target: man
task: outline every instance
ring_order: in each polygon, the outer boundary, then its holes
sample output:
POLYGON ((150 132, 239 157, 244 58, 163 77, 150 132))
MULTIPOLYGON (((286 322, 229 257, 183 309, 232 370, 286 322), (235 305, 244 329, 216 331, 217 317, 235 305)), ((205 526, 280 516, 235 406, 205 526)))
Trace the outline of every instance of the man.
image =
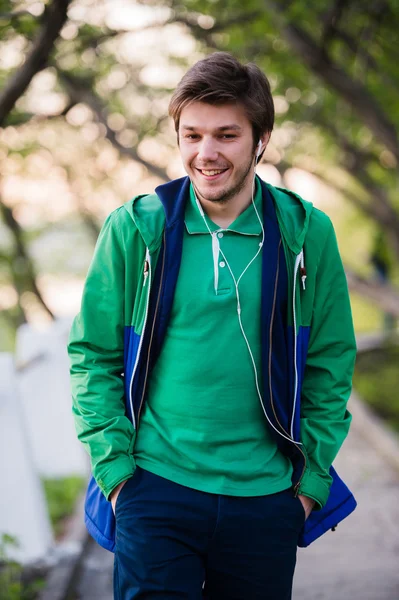
POLYGON ((101 232, 85 286, 81 312, 73 324, 69 347, 77 434, 90 453, 93 471, 86 502, 86 525, 101 545, 115 551, 114 589, 116 599, 191 598, 289 600, 298 544, 305 546, 354 510, 355 500, 330 467, 349 429, 350 416, 345 407, 350 393, 355 346, 347 286, 332 226, 327 216, 291 192, 263 183, 254 171, 267 146, 275 118, 268 80, 254 64, 243 66, 227 53, 215 53, 193 66, 178 85, 169 107, 175 124, 181 157, 188 176, 158 187, 154 195, 137 197, 111 214, 101 232))

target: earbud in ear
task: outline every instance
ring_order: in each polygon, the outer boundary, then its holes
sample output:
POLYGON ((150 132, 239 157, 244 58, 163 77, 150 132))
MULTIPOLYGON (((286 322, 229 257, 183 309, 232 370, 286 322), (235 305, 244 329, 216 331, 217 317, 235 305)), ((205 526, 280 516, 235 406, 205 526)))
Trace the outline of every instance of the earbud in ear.
POLYGON ((256 157, 256 161, 260 155, 262 151, 262 143, 263 142, 259 141, 257 146, 256 157))

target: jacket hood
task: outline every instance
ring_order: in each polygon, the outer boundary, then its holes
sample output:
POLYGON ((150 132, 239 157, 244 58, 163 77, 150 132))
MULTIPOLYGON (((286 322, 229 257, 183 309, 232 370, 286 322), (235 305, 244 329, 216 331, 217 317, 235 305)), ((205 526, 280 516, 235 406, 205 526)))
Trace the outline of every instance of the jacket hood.
POLYGON ((273 186, 267 183, 262 182, 267 188, 271 194, 274 200, 281 232, 288 246, 294 253, 298 254, 303 247, 309 224, 311 214, 313 210, 313 204, 303 199, 295 193, 289 190, 282 188, 273 186))
MULTIPOLYGON (((123 206, 134 222, 150 252, 155 251, 161 244, 164 226, 171 227, 180 218, 184 216, 185 202, 190 186, 190 180, 187 176, 156 187, 155 194, 137 196, 123 206)), ((258 178, 261 184, 267 188, 271 194, 275 203, 278 220, 281 232, 289 248, 295 253, 299 253, 303 246, 309 224, 310 216, 313 210, 313 205, 293 192, 284 188, 276 187, 264 182, 258 178)))
POLYGON ((150 252, 154 252, 161 244, 165 220, 165 213, 161 202, 157 194, 141 195, 135 197, 123 206, 133 221, 150 252))

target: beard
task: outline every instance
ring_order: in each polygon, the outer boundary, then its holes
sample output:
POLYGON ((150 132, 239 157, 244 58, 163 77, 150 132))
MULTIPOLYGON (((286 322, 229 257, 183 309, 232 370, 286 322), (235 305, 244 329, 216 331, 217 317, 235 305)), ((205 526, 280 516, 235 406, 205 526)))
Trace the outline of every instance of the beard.
POLYGON ((206 201, 224 204, 226 203, 237 195, 244 189, 247 184, 247 181, 252 169, 253 163, 253 159, 252 157, 245 166, 241 167, 239 171, 238 170, 234 181, 219 190, 215 189, 214 191, 210 190, 203 193, 201 191, 193 181, 192 182, 195 192, 198 198, 206 201))

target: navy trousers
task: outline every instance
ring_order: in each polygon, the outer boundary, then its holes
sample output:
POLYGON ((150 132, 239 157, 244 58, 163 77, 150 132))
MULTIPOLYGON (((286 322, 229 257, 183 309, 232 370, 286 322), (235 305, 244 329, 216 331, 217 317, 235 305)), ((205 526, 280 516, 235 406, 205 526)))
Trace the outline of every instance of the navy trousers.
POLYGON ((298 536, 305 519, 304 509, 299 499, 294 497, 291 489, 262 497, 237 497, 205 493, 177 484, 137 467, 133 476, 122 489, 116 502, 116 548, 114 566, 114 600, 175 600, 179 599, 192 600, 287 600, 291 598, 292 582, 295 565, 298 536))

